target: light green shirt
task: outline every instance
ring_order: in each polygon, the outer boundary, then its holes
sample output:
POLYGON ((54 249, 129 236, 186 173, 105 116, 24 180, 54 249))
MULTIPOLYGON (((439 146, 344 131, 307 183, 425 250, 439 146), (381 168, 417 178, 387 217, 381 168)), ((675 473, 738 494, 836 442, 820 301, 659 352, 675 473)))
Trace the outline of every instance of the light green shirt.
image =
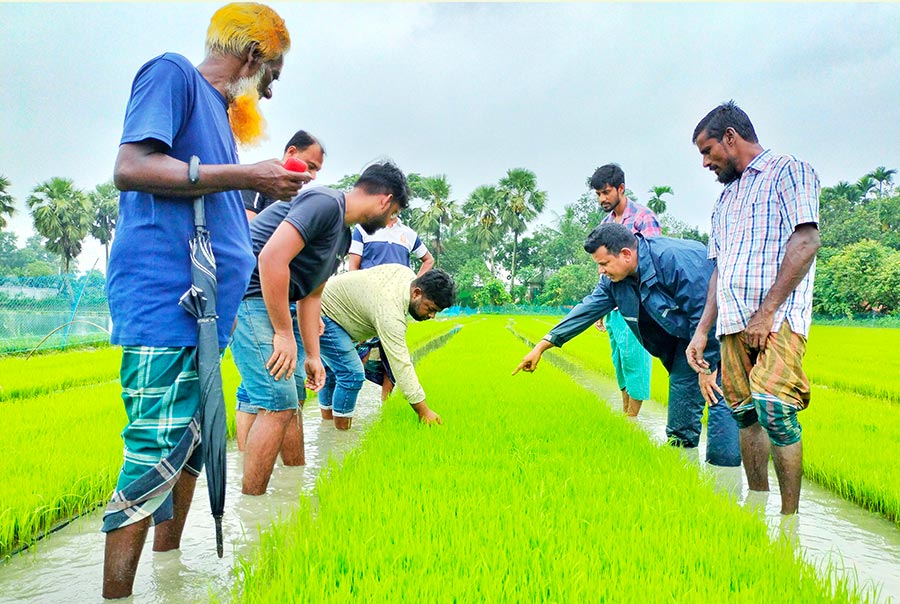
POLYGON ((378 336, 396 381, 396 385, 411 405, 425 401, 425 394, 415 372, 406 342, 406 336, 411 283, 417 276, 409 267, 397 264, 385 264, 362 270, 350 271, 332 277, 326 282, 321 299, 322 313, 344 328, 353 339, 359 341, 378 336))

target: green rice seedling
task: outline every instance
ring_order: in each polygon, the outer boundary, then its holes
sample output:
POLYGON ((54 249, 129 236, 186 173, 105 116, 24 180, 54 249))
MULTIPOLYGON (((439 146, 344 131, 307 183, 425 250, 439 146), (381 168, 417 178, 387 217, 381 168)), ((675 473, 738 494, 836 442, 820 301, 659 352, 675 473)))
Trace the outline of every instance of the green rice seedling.
POLYGON ((787 540, 770 541, 764 522, 712 488, 674 449, 653 445, 637 427, 602 406, 591 404, 594 397, 549 364, 533 375, 508 375, 527 348, 504 328, 504 318, 471 322, 443 348, 424 358, 418 371, 431 403, 442 412, 443 427, 418 427, 401 396, 392 396, 385 404, 383 417, 371 427, 356 450, 322 472, 312 498, 302 498, 299 511, 264 535, 254 557, 241 564, 234 599, 245 602, 628 602, 800 602, 871 601, 843 579, 832 585, 801 560, 787 540))
MULTIPOLYGON (((589 371, 601 373, 608 378, 615 379, 615 371, 612 361, 608 334, 591 327, 565 344, 563 347, 550 349, 549 354, 559 354, 589 371)), ((538 342, 562 317, 550 322, 544 317, 517 316, 513 318, 512 330, 532 342, 538 342)), ((651 399, 665 405, 668 401, 668 373, 660 361, 654 357, 651 376, 651 399)))
POLYGON ((804 368, 812 382, 833 388, 837 388, 864 395, 877 397, 900 403, 900 342, 900 329, 813 325, 811 330, 804 364, 804 368))
POLYGON ((804 463, 804 475, 828 488, 848 500, 880 513, 900 525, 900 466, 896 463, 900 455, 900 413, 893 402, 813 385, 810 406, 798 415, 803 431, 804 463))
POLYGON ((28 543, 60 521, 69 519, 93 508, 108 499, 114 487, 122 461, 122 441, 118 436, 127 421, 117 382, 107 384, 75 388, 62 392, 25 399, 9 399, 0 406, 0 423, 4 428, 4 436, 0 441, 0 537, 0 556, 28 543))
POLYGON ((28 359, 24 356, 16 356, 0 358, 0 402, 14 398, 24 398, 59 391, 70 387, 107 382, 118 379, 121 360, 121 348, 105 346, 93 349, 85 349, 32 356, 28 359))

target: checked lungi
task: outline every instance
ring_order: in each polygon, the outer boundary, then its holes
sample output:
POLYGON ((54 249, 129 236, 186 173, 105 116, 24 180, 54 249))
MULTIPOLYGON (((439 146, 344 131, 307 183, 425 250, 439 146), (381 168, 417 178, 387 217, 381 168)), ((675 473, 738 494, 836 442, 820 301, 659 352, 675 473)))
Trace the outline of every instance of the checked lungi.
POLYGON ((196 477, 202 468, 199 418, 200 392, 194 347, 176 347, 164 348, 124 346, 120 375, 123 399, 129 422, 122 433, 124 444, 124 463, 119 476, 116 489, 105 511, 102 531, 108 532, 137 522, 151 515, 156 525, 173 517, 172 490, 183 469, 196 477))

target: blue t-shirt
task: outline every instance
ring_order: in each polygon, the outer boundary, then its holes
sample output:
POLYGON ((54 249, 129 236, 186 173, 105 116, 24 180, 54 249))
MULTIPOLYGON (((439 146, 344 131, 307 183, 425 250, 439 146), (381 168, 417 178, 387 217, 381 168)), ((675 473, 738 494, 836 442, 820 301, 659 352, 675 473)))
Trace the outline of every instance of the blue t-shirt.
MULTIPOLYGON (((346 200, 342 192, 324 187, 305 189, 290 202, 277 202, 264 209, 252 222, 250 227, 254 252, 257 256, 283 221, 295 228, 304 240, 304 247, 289 263, 290 276, 289 300, 293 302, 301 300, 314 291, 332 275, 336 272, 350 245, 350 231, 345 225, 346 200)), ((262 297, 258 266, 253 271, 245 297, 262 297)))
MULTIPOLYGON (((130 191, 120 194, 117 227, 110 254, 107 285, 110 310, 113 323, 112 342, 121 345, 167 346, 178 347, 197 345, 197 320, 178 305, 179 299, 191 286, 190 240, 193 234, 193 200, 130 191)), ((238 164, 238 155, 228 119, 226 99, 181 55, 166 53, 146 63, 135 77, 126 113, 121 144, 155 140, 165 145, 167 154, 185 162, 197 154, 203 164, 238 164)), ((234 318, 255 264, 247 221, 239 190, 205 195, 206 218, 217 268, 217 305, 219 346, 226 347, 234 318)))
POLYGON ((385 264, 399 264, 409 267, 411 253, 420 259, 429 252, 414 230, 398 220, 391 226, 380 229, 370 236, 358 224, 352 231, 352 242, 350 248, 350 253, 361 256, 360 269, 365 269, 385 264))

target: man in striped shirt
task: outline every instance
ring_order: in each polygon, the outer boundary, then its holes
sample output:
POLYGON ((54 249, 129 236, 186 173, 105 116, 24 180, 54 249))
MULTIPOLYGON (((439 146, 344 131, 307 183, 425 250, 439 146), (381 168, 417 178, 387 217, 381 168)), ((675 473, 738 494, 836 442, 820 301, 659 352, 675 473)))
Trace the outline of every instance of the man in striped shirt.
POLYGON ((696 126, 692 138, 703 158, 703 166, 715 172, 725 187, 713 210, 708 256, 718 265, 711 278, 705 310, 686 353, 690 364, 697 372, 710 370, 703 356, 709 328, 716 322, 716 333, 721 342, 722 390, 738 421, 742 456, 750 490, 767 491, 769 487, 767 465, 770 447, 781 492, 782 514, 797 513, 802 473, 802 445, 797 413, 808 405, 810 389, 802 365, 811 318, 815 254, 819 247, 818 220, 819 178, 809 164, 792 156, 775 154, 761 146, 747 114, 730 101, 712 110, 696 126))

